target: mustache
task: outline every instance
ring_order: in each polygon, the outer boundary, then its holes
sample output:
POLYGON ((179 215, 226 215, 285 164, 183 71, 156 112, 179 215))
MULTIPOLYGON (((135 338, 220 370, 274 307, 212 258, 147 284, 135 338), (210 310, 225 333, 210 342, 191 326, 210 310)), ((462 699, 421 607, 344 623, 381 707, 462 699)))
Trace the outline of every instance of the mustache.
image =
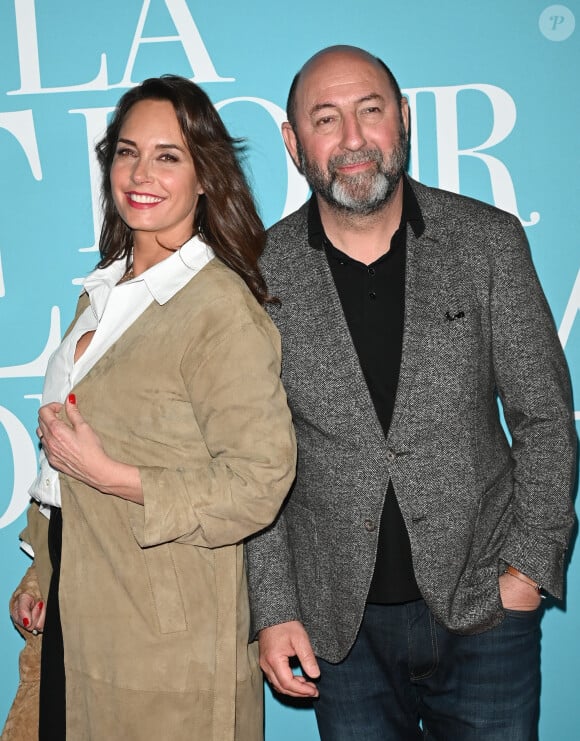
POLYGON ((335 170, 340 167, 354 165, 366 162, 372 161, 380 165, 383 161, 383 156, 380 150, 376 149, 369 149, 335 156, 330 158, 328 162, 328 169, 331 171, 335 170))

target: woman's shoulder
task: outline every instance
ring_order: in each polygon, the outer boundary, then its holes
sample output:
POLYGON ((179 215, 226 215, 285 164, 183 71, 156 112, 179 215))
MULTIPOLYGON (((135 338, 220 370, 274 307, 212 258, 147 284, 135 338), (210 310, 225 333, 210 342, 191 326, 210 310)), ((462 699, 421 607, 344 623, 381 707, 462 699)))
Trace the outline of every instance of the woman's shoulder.
POLYGON ((261 315, 266 312, 258 302, 245 282, 240 275, 230 268, 216 256, 195 276, 195 280, 191 281, 191 290, 198 300, 202 301, 204 307, 209 308, 212 304, 217 311, 221 305, 225 309, 236 308, 238 312, 261 315))
POLYGON ((179 310, 182 337, 196 337, 191 345, 197 356, 208 355, 225 341, 231 341, 234 337, 249 344, 251 337, 260 337, 259 343, 263 343, 265 337, 278 355, 280 351, 279 333, 265 309, 256 299, 242 278, 219 259, 215 257, 197 274, 190 284, 187 292, 183 294, 184 303, 179 310))

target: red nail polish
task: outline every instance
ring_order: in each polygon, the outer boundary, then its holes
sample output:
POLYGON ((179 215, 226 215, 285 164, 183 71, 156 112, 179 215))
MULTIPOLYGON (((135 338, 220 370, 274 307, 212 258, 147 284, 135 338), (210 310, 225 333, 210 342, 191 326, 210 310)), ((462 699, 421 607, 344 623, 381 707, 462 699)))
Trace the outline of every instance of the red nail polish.
POLYGON ((70 404, 76 404, 76 395, 73 393, 72 393, 68 395, 68 400, 70 404))
POLYGON ((41 611, 44 605, 43 601, 39 601, 38 604, 39 611, 40 609, 41 611))
POLYGON ((22 620, 24 627, 28 627, 28 626, 30 622, 28 618, 24 617, 22 620))

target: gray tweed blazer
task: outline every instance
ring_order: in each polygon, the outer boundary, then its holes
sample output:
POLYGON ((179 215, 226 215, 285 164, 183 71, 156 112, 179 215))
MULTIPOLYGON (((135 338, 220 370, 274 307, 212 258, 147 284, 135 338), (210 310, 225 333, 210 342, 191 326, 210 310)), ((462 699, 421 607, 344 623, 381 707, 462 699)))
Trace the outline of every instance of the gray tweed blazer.
POLYGON ((283 347, 283 378, 298 438, 297 479, 275 524, 247 544, 250 596, 253 620, 252 635, 265 626, 298 619, 305 625, 316 654, 333 663, 342 659, 352 645, 361 622, 376 557, 378 527, 389 477, 393 483, 410 539, 416 579, 423 596, 436 618, 451 631, 468 634, 486 630, 503 620, 497 577, 508 563, 522 570, 557 598, 562 596, 564 559, 573 518, 570 490, 574 479, 576 440, 567 368, 551 315, 533 267, 524 231, 516 218, 484 203, 411 182, 427 227, 419 239, 408 229, 403 351, 394 414, 387 439, 381 430, 344 317, 324 252, 310 247, 307 237, 307 204, 271 228, 262 266, 270 291, 282 302, 269 310, 281 334, 283 347), (512 442, 505 436, 497 407, 500 398, 512 442))

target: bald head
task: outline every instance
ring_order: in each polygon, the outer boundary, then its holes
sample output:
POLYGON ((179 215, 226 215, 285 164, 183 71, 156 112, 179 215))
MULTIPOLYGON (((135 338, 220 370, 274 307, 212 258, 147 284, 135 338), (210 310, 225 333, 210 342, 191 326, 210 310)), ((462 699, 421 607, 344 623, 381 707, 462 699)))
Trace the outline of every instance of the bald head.
POLYGON ((377 68, 386 77, 400 109, 401 92, 398 82, 388 67, 381 59, 358 47, 346 45, 335 45, 323 49, 308 59, 295 76, 290 87, 286 108, 288 120, 292 127, 296 129, 296 100, 302 85, 309 75, 316 73, 332 75, 333 67, 338 63, 350 59, 354 62, 365 62, 377 68))

